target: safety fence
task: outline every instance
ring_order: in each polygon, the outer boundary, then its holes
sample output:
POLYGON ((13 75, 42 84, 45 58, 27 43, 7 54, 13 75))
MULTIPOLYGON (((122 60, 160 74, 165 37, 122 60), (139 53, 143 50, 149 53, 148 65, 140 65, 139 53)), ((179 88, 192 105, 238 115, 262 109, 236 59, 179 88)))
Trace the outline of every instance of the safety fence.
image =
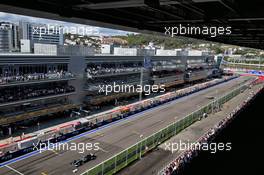
POLYGON ((220 106, 231 99, 239 94, 247 88, 251 82, 240 86, 230 92, 218 98, 214 99, 208 104, 199 108, 199 109, 193 112, 185 117, 181 119, 176 121, 168 126, 149 136, 143 139, 139 142, 133 145, 119 153, 99 164, 83 173, 81 175, 110 175, 115 173, 125 167, 132 162, 138 159, 147 152, 151 150, 178 133, 192 124, 197 121, 201 119, 205 113, 211 113, 215 111, 219 110, 220 106))

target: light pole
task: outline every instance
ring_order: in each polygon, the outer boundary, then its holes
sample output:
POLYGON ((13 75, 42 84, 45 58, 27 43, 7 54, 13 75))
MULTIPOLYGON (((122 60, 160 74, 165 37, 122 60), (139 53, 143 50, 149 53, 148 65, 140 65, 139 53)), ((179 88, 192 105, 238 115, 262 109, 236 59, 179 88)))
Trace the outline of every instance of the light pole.
POLYGON ((211 109, 212 110, 211 112, 213 115, 214 111, 215 101, 213 99, 211 109))
POLYGON ((143 135, 141 133, 140 138, 140 147, 139 158, 141 159, 142 158, 141 155, 142 145, 142 141, 143 135))
POLYGON ((142 89, 143 79, 143 73, 144 67, 141 67, 140 80, 140 85, 142 90, 140 91, 139 96, 139 101, 143 100, 142 99, 142 95, 143 87, 142 89))

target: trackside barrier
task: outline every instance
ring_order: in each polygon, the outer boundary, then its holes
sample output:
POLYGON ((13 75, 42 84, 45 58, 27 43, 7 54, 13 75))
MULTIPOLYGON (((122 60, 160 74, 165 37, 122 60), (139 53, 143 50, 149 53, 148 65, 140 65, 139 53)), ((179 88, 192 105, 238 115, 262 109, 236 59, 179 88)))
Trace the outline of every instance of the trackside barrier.
MULTIPOLYGON (((198 139, 196 140, 199 142, 210 142, 210 138, 212 138, 216 133, 216 136, 219 132, 219 130, 223 129, 231 120, 244 108, 242 107, 248 106, 251 101, 262 91, 263 91, 263 85, 262 83, 262 87, 258 88, 259 89, 255 92, 250 92, 249 95, 246 100, 244 100, 242 104, 238 105, 226 118, 222 120, 212 128, 208 129, 206 133, 198 139), (211 133, 211 134, 208 133, 212 132, 211 133)), ((170 160, 169 161, 157 174, 160 175, 170 174, 179 168, 179 169, 184 168, 180 165, 183 164, 186 162, 188 163, 193 157, 197 156, 198 153, 196 151, 198 150, 188 150, 184 152, 183 152, 178 156, 170 160), (189 157, 190 153, 194 155, 189 157), (188 155, 186 160, 186 154, 188 155)), ((259 84, 259 80, 258 78, 254 81, 253 81, 251 85, 255 85, 259 84)))
POLYGON ((151 150, 159 145, 163 142, 175 135, 195 122, 201 119, 204 113, 211 113, 219 109, 221 105, 228 101, 239 94, 243 91, 248 88, 251 82, 242 85, 237 88, 214 100, 208 104, 202 107, 183 118, 174 122, 174 123, 143 139, 139 142, 133 145, 103 162, 81 174, 82 175, 109 175, 113 174, 122 169, 132 162, 138 159, 147 152, 151 150))
POLYGON ((188 95, 219 84, 225 82, 229 81, 238 77, 237 75, 222 79, 216 79, 208 82, 195 85, 194 86, 174 91, 148 99, 138 102, 123 106, 120 106, 101 113, 87 116, 83 118, 68 122, 61 125, 53 126, 53 127, 31 133, 28 134, 21 139, 22 136, 4 140, 3 144, 0 144, 0 166, 4 164, 11 159, 15 158, 30 152, 34 151, 34 147, 32 144, 36 136, 38 140, 42 142, 46 142, 51 139, 53 143, 65 140, 69 138, 74 138, 74 136, 78 135, 94 128, 96 128, 114 121, 122 119, 134 114, 151 108, 160 105, 165 104, 169 102, 188 95), (20 144, 21 141, 24 144, 20 144), (65 128, 67 125, 67 129, 65 128))

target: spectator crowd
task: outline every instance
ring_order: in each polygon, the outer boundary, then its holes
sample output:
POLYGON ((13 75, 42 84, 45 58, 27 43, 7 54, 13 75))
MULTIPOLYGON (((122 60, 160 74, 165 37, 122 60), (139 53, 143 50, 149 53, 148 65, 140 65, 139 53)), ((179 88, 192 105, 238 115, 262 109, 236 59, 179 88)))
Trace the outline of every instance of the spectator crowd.
POLYGON ((26 87, 14 88, 4 89, 0 91, 0 104, 10 102, 22 100, 33 98, 59 94, 67 93, 75 91, 75 89, 73 86, 65 85, 53 85, 55 86, 41 87, 37 86, 31 87, 26 87))
POLYGON ((38 73, 26 74, 8 75, 0 75, 0 84, 1 84, 15 83, 20 82, 36 81, 43 80, 56 79, 69 78, 73 78, 74 76, 72 73, 64 71, 50 71, 47 73, 38 73))
MULTIPOLYGON (((253 97, 254 98, 256 94, 260 92, 262 88, 257 89, 259 90, 255 91, 250 92, 250 93, 246 100, 245 100, 239 105, 223 119, 213 127, 206 133, 196 141, 200 144, 206 143, 210 143, 220 132, 222 130, 235 118, 236 114, 240 112, 245 106, 249 104, 253 97)), ((162 170, 159 174, 161 175, 165 175, 178 174, 185 166, 188 163, 196 156, 198 155, 198 153, 202 150, 194 149, 190 149, 185 151, 173 161, 162 170)), ((254 81, 253 84, 255 83, 254 81)))
POLYGON ((113 74, 128 73, 139 72, 141 70, 141 66, 140 66, 137 64, 131 64, 127 65, 120 65, 110 66, 112 65, 104 66, 99 65, 88 67, 86 69, 87 78, 92 78, 94 76, 104 75, 109 74, 113 74))
POLYGON ((179 63, 172 61, 155 61, 153 62, 152 63, 152 71, 156 71, 167 70, 177 69, 181 67, 184 67, 184 64, 181 64, 179 61, 179 63))

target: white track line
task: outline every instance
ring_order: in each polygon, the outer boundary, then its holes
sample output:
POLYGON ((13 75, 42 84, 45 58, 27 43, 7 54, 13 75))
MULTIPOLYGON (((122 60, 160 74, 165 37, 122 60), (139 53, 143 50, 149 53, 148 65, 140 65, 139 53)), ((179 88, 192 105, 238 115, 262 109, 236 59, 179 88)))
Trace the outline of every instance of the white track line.
POLYGON ((11 167, 7 165, 4 166, 15 172, 21 175, 25 175, 24 174, 18 171, 11 167))

